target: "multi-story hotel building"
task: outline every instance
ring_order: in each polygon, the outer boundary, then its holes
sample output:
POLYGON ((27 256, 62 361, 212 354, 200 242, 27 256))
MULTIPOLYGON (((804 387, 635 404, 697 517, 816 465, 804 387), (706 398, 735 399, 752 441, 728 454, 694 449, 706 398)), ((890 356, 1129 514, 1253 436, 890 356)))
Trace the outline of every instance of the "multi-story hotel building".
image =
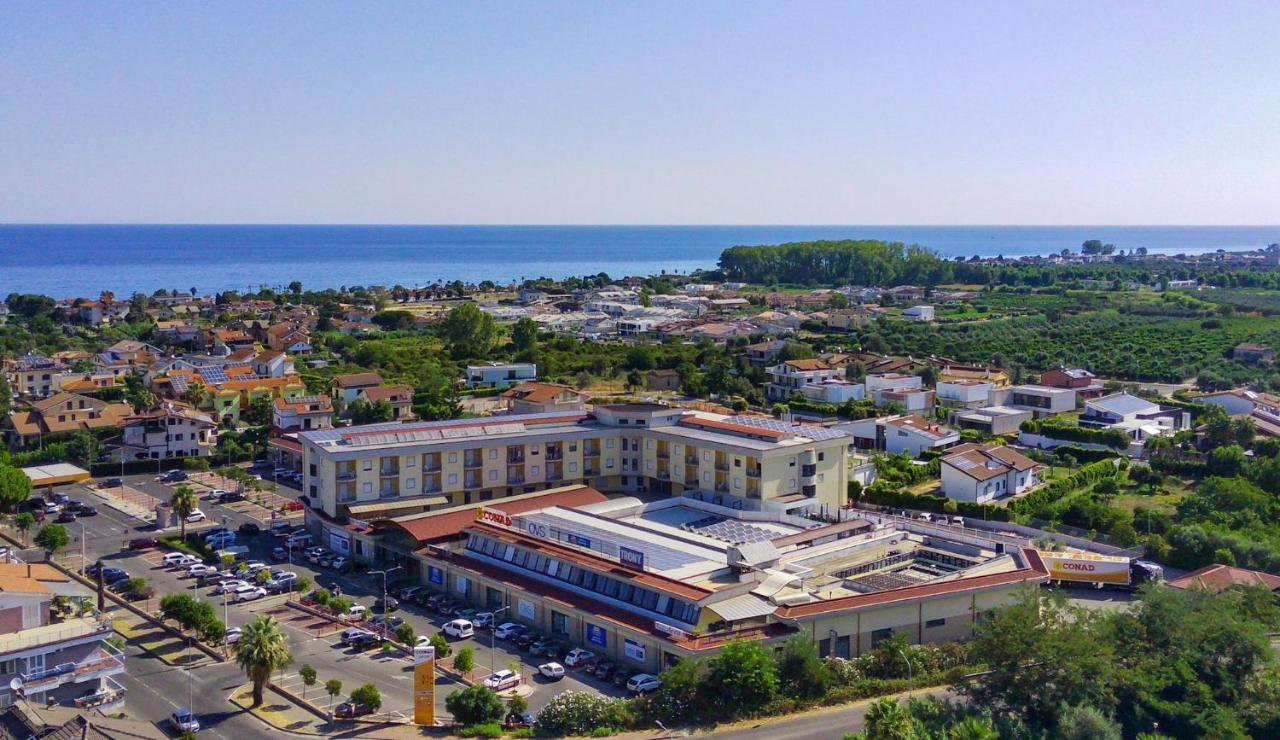
POLYGON ((574 411, 407 424, 390 423, 300 433, 305 487, 311 509, 330 519, 355 518, 368 521, 449 506, 489 501, 575 483, 586 484, 605 492, 686 495, 742 510, 773 510, 794 513, 834 510, 846 501, 849 437, 845 432, 757 417, 719 415, 657 405, 629 404, 574 411))

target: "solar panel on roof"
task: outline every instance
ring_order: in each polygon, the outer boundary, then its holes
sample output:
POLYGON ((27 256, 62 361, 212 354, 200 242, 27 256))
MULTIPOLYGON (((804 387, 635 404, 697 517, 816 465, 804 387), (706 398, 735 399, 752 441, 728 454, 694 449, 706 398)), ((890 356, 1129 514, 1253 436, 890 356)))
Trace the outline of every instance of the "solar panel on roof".
POLYGON ((186 376, 178 376, 170 378, 170 382, 176 392, 181 394, 187 392, 188 388, 188 382, 186 376))
POLYGON ((805 425, 799 425, 772 418, 748 416, 731 416, 726 419, 727 422, 746 426, 750 426, 809 438, 816 441, 820 441, 848 436, 847 432, 833 428, 805 425))
POLYGON ((229 379, 222 367, 209 366, 200 370, 201 375, 207 382, 216 384, 228 382, 229 379))
POLYGON ((683 551, 629 535, 615 532, 594 526, 586 522, 569 521, 550 512, 540 511, 525 515, 521 518, 528 532, 530 524, 540 525, 546 529, 549 539, 568 545, 586 548, 617 557, 616 545, 644 553, 647 567, 659 571, 672 570, 705 560, 704 556, 683 551))

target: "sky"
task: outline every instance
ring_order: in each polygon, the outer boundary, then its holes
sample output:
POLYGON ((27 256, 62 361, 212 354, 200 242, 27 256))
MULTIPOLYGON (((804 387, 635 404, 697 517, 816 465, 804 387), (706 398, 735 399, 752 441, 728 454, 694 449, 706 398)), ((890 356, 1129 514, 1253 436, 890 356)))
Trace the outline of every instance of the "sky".
POLYGON ((0 223, 797 224, 1273 224, 1280 221, 1280 55, 1274 53, 1280 2, 761 2, 702 0, 695 2, 91 2, 0 2, 0 223))

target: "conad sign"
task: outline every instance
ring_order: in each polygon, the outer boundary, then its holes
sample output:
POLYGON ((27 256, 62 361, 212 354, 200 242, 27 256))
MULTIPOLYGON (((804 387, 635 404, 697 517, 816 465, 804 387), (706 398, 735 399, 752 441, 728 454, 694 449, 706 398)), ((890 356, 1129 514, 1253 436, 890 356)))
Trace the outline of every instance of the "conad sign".
POLYGON ((501 511, 482 508, 476 509, 476 520, 507 527, 511 526, 512 522, 511 516, 501 511))
POLYGON ((1055 580, 1076 581, 1095 583, 1110 583, 1127 584, 1129 580, 1129 562, 1124 560, 1104 561, 1058 558, 1044 558, 1050 572, 1050 577, 1055 580))

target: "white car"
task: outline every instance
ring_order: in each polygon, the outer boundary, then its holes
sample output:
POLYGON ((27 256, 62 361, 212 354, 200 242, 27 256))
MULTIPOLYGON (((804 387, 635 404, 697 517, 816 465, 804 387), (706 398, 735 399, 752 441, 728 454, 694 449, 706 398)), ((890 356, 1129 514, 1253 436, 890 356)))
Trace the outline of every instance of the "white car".
POLYGON ((217 568, 213 566, 201 563, 197 563, 187 567, 186 572, 187 577, 199 577, 219 572, 217 568))
POLYGON ((178 565, 183 559, 193 557, 183 552, 171 552, 162 557, 162 564, 165 566, 170 567, 178 565))
POLYGON ((496 672, 487 677, 483 682, 485 687, 495 691, 500 691, 515 687, 519 685, 521 681, 521 675, 513 670, 505 669, 496 672))
POLYGON ((332 569, 337 570, 341 570, 345 568, 347 564, 348 560, 345 556, 339 556, 332 561, 331 565, 332 569))
POLYGON ((193 555, 187 554, 181 554, 181 556, 165 564, 174 567, 185 569, 191 566, 202 563, 201 559, 193 555))
POLYGON ((263 561, 252 560, 244 563, 244 571, 251 575, 255 574, 259 571, 270 567, 263 561))
POLYGON ((260 587, 250 586, 246 586, 236 590, 233 594, 232 600, 236 602, 243 602, 258 599, 266 596, 266 590, 260 587))
POLYGON ((463 619, 455 619, 445 624, 442 629, 444 633, 453 637, 461 639, 469 638, 474 635, 474 626, 469 620, 463 619))
POLYGON ((550 680, 561 680, 565 675, 566 671, 562 664, 555 661, 542 664, 538 667, 539 673, 550 680))
POLYGON ((217 594, 230 593, 234 593, 240 589, 248 587, 250 584, 243 580, 231 579, 219 583, 212 591, 217 594))
POLYGON ((655 690, 659 688, 661 684, 660 678, 651 674, 641 673, 633 676, 628 680, 626 686, 629 691, 636 693, 647 693, 655 690))
POLYGON ((497 639, 509 639, 519 634, 524 629, 521 625, 510 622, 499 625, 494 631, 494 637, 497 639))
POLYGON ((360 620, 365 618, 368 613, 368 608, 359 604, 353 604, 344 616, 344 618, 351 620, 360 620))
POLYGON ((182 733, 198 733, 201 728, 199 721, 193 713, 184 708, 178 708, 171 715, 170 720, 175 728, 182 733))
POLYGON ((566 655, 565 661, 565 665, 572 668, 588 664, 595 660, 596 656, 593 652, 580 648, 575 648, 566 655))
POLYGON ((308 561, 312 563, 318 563, 320 557, 324 554, 325 549, 316 545, 304 551, 303 554, 308 561))
POLYGON ((206 520, 207 518, 203 511, 197 508, 190 513, 186 518, 186 523, 194 523, 206 520))
POLYGON ((242 633, 242 629, 237 627, 238 628, 232 628, 227 630, 224 637, 225 643, 229 645, 237 643, 240 638, 242 633))

